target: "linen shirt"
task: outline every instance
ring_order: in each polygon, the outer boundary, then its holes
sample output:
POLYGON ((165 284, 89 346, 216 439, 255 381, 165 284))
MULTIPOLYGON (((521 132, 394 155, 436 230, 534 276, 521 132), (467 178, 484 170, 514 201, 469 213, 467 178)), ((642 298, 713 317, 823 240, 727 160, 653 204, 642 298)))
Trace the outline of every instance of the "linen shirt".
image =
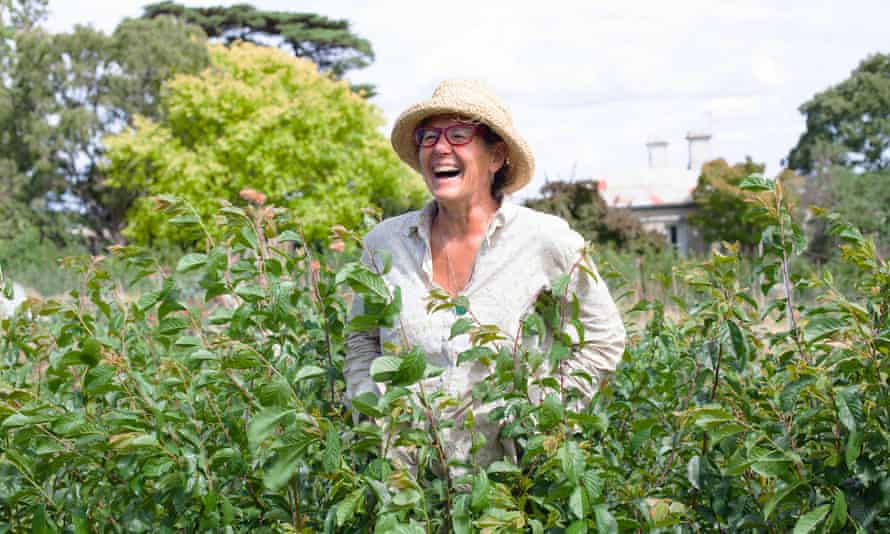
MULTIPOLYGON (((600 279, 592 262, 583 256, 585 241, 561 219, 504 200, 492 220, 477 253, 471 276, 460 294, 468 298, 471 314, 483 324, 496 325, 506 338, 499 343, 513 347, 520 332, 521 321, 532 310, 539 293, 550 289, 552 281, 583 259, 595 277, 576 269, 569 285, 569 295, 575 293, 579 302, 579 319, 583 326, 585 343, 571 358, 562 362, 563 379, 580 389, 589 400, 603 379, 616 368, 624 350, 625 330, 618 311, 605 283, 600 279), (581 370, 594 378, 592 383, 571 374, 581 370)), ((382 266, 381 251, 391 253, 392 267, 383 277, 390 291, 401 287, 402 305, 399 319, 394 327, 354 333, 348 336, 344 371, 348 400, 367 391, 379 394, 379 387, 370 377, 370 366, 385 344, 404 345, 405 341, 425 353, 429 363, 443 368, 444 372, 431 383, 458 400, 457 407, 448 416, 460 419, 472 405, 478 427, 481 414, 490 410, 473 402, 471 391, 473 385, 486 379, 490 369, 478 361, 457 365, 457 355, 471 347, 468 333, 450 339, 451 327, 458 317, 453 309, 427 313, 426 307, 430 291, 439 287, 433 280, 430 240, 431 224, 437 208, 434 200, 422 209, 383 221, 366 235, 363 262, 382 266)), ((459 454, 470 448, 452 429, 452 452, 459 454)), ((545 351, 548 341, 524 339, 519 340, 526 347, 533 343, 545 351)), ((497 441, 497 427, 482 429, 491 444, 497 441)), ((351 315, 360 314, 364 305, 357 296, 351 315)), ((490 447, 491 457, 480 461, 494 461, 501 452, 490 447)))

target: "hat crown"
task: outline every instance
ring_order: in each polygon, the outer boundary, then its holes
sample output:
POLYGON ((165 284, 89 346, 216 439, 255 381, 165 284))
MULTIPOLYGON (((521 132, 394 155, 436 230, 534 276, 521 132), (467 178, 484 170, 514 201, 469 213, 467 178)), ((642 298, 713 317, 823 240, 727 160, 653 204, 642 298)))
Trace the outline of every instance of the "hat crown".
POLYGON ((512 126, 512 117, 509 109, 498 97, 490 86, 478 80, 456 79, 449 79, 441 82, 433 92, 432 101, 462 101, 470 104, 469 109, 479 107, 490 110, 493 108, 501 115, 500 119, 512 126))

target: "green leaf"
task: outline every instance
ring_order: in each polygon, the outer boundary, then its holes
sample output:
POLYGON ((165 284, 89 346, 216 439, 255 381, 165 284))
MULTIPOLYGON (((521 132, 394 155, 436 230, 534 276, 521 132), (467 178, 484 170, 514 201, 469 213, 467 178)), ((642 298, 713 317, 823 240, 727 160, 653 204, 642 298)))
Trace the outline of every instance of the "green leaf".
POLYGON ((322 458, 322 465, 325 472, 332 473, 338 469, 342 461, 343 446, 338 431, 332 427, 326 434, 324 450, 322 458))
POLYGON ((751 174, 739 184, 739 188, 745 191, 756 192, 772 191, 774 187, 775 182, 759 174, 751 174))
POLYGON ((281 448, 277 450, 278 454, 273 462, 264 470, 263 477, 263 482, 266 487, 273 491, 277 491, 286 486, 293 477, 299 468, 301 459, 302 450, 289 450, 281 448))
POLYGON ((159 301, 161 297, 162 291, 155 291, 142 294, 137 301, 136 306, 139 311, 143 312, 155 305, 159 301))
POLYGON ((801 516, 796 523, 793 530, 793 534, 806 534, 812 531, 825 517, 831 508, 831 504, 827 504, 818 507, 801 516))
POLYGON ((485 471, 481 470, 474 478, 470 504, 471 509, 478 512, 483 510, 488 506, 490 485, 488 477, 485 471))
POLYGON ((350 521, 354 517, 356 512, 361 506, 364 500, 364 490, 361 488, 352 492, 343 500, 337 504, 336 517, 336 523, 337 527, 342 527, 350 521))
POLYGON ((487 347, 481 346, 477 346, 466 350, 458 354, 457 364, 461 365, 468 362, 472 362, 480 359, 481 358, 487 358, 491 359, 495 354, 493 350, 487 347))
POLYGON ((294 378, 294 382, 299 382, 303 380, 324 376, 326 373, 326 371, 320 367, 311 365, 305 365, 298 370, 294 378))
POLYGON ((175 346, 187 348, 192 347, 197 347, 203 344, 202 340, 196 336, 185 335, 178 338, 174 343, 175 346))
POLYGON ((700 486, 700 455, 696 455, 689 459, 687 466, 687 478, 692 486, 697 489, 701 489, 700 486))
POLYGON ((731 320, 727 320, 725 323, 728 329, 734 352, 735 352, 736 356, 742 360, 747 360, 748 354, 747 344, 743 333, 737 324, 731 320))
POLYGON ((781 502, 795 491, 799 487, 805 483, 801 481, 799 481, 794 484, 786 485, 775 493, 767 502, 763 509, 763 514, 764 520, 768 520, 773 512, 781 502))
POLYGON ((835 500, 832 506, 831 512, 826 525, 827 529, 831 531, 846 526, 848 520, 847 516, 848 510, 847 502, 843 491, 836 488, 835 491, 835 500))
POLYGON ((277 240, 280 242, 291 242, 302 243, 302 239, 299 234, 291 230, 286 230, 277 236, 277 240))
POLYGON ((378 402, 378 398, 373 392, 365 392, 351 399, 351 402, 354 409, 360 413, 370 417, 377 418, 383 417, 384 413, 377 408, 378 402))
POLYGON ((398 371, 391 382, 395 385, 406 386, 412 385, 423 378, 426 365, 426 359, 423 353, 415 349, 402 356, 398 371))
POLYGON ((555 296, 560 297, 564 296, 566 292, 566 289, 570 281, 569 274, 561 273, 554 278, 551 283, 552 292, 555 296))
POLYGON ((198 268, 206 264, 208 255, 199 253, 191 253, 182 257, 178 263, 176 268, 177 272, 184 273, 198 268))
POLYGON ((388 300, 390 296, 389 292, 382 278, 375 273, 371 271, 364 265, 360 263, 347 264, 337 275, 337 279, 338 283, 346 282, 351 288, 362 296, 370 295, 378 297, 384 300, 388 300))
POLYGON ((247 436, 251 447, 255 448, 274 432, 280 422, 288 415, 295 413, 295 410, 283 410, 279 408, 269 408, 260 412, 249 420, 247 436))
POLYGON ((835 401, 838 412, 838 417, 842 424, 851 432, 856 432, 858 428, 858 423, 863 417, 861 402, 859 399, 857 386, 850 386, 842 388, 835 388, 834 392, 835 396, 835 401))
POLYGON ((565 534, 586 534, 588 531, 587 522, 580 520, 576 520, 565 530, 565 534))
POLYGON ((469 331, 472 327, 473 323, 470 319, 465 317, 461 317, 456 321, 452 324, 450 331, 450 340, 469 331))
POLYGON ((373 360, 370 370, 370 375, 374 381, 383 383, 392 380, 398 373, 402 362, 400 358, 391 356, 381 356, 373 360))
POLYGON ((598 534, 618 534, 618 524, 614 517, 608 509, 607 504, 599 504, 594 507, 594 515, 598 534))
POLYGON ((820 315, 809 320, 803 328, 804 339, 807 343, 811 343, 817 341, 833 336, 847 327, 847 322, 843 319, 826 315, 820 315))
POLYGON ((854 431, 849 433, 845 449, 845 462, 849 469, 853 470, 859 457, 863 441, 863 436, 861 432, 857 431, 854 431))
POLYGON ((565 415, 565 410, 558 396, 554 393, 550 393, 545 398, 539 409, 539 426, 545 430, 551 428, 563 420, 565 415))
POLYGON ((569 498, 569 511, 578 519, 583 519, 585 515, 584 510, 584 501, 583 490, 581 486, 576 486, 569 498))

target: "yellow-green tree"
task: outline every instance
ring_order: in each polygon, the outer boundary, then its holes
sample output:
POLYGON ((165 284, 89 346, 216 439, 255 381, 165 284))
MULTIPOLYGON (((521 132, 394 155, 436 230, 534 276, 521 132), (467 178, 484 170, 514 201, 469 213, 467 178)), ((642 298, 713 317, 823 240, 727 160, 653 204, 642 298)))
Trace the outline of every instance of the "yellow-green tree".
POLYGON ((158 212, 150 197, 159 194, 174 195, 191 203, 202 216, 210 217, 221 199, 236 203, 240 189, 251 188, 267 194, 269 202, 292 209, 311 239, 323 238, 333 224, 355 225, 361 220, 363 207, 377 205, 389 216, 420 205, 426 195, 421 180, 397 159, 380 129, 383 121, 379 110, 351 91, 347 83, 319 73, 314 63, 271 48, 242 43, 230 47, 210 46, 211 67, 198 76, 180 76, 167 83, 161 104, 163 117, 159 122, 137 117, 132 130, 105 139, 108 149, 106 170, 111 184, 140 192, 140 197, 127 214, 126 237, 141 244, 160 238, 181 239, 177 229, 164 224, 166 216, 158 212))

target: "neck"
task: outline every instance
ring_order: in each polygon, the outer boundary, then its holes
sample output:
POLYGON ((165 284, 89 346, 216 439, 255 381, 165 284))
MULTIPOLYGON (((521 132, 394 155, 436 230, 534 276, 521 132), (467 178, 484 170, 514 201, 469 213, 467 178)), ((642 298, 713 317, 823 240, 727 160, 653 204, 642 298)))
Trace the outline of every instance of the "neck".
POLYGON ((499 202, 492 197, 488 197, 485 201, 479 202, 455 203, 445 203, 437 201, 437 211, 434 223, 442 234, 451 238, 467 237, 485 232, 492 218, 499 207, 499 202))

